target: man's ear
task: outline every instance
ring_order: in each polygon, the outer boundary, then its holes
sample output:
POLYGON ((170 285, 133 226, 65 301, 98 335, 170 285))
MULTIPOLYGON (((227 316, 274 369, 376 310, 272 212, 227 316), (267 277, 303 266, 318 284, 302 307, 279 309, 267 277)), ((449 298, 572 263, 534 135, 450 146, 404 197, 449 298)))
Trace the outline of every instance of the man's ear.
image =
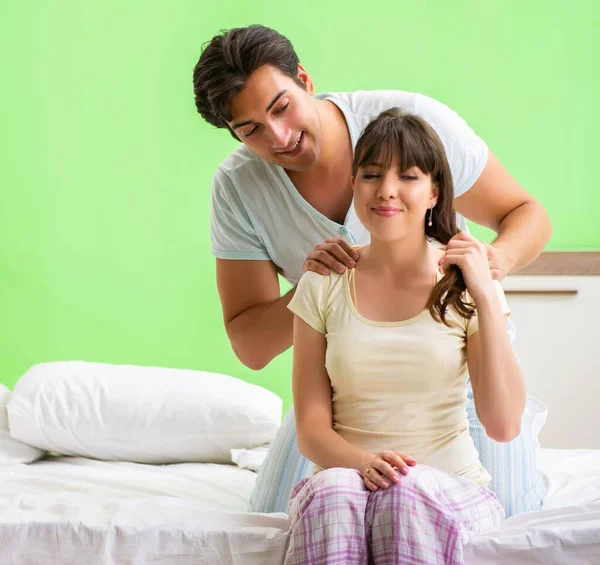
POLYGON ((300 81, 304 84, 306 91, 310 96, 314 96, 314 84, 310 76, 303 66, 299 62, 298 67, 298 77, 300 81))
POLYGON ((350 180, 351 182, 351 186, 354 191, 355 177, 353 176, 352 175, 350 180))

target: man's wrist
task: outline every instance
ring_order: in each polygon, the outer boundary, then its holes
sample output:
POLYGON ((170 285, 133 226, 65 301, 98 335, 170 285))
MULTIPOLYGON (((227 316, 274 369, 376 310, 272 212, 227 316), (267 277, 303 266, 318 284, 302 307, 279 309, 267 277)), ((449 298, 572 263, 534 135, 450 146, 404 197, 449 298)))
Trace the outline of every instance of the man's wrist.
POLYGON ((510 245, 504 244, 500 241, 494 241, 491 245, 498 253, 500 261, 504 264, 505 270, 504 274, 508 274, 512 272, 516 267, 518 263, 517 252, 510 245))

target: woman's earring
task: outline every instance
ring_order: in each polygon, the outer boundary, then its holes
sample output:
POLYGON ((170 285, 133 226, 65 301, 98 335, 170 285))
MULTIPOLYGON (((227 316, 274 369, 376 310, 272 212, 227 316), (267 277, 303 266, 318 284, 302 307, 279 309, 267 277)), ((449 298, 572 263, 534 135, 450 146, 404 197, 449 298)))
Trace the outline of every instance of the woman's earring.
POLYGON ((430 228, 433 224, 432 223, 432 219, 433 207, 428 210, 430 210, 429 217, 428 225, 430 228))

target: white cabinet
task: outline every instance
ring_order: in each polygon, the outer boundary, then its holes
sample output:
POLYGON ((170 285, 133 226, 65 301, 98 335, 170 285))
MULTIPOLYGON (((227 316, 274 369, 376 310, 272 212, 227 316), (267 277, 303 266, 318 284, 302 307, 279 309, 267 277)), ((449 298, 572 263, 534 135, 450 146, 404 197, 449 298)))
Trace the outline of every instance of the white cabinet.
POLYGON ((600 448, 600 276, 568 276, 513 275, 506 278, 503 284, 511 310, 517 333, 515 345, 525 377, 527 392, 541 399, 548 407, 548 419, 540 435, 541 447, 556 448, 600 448))

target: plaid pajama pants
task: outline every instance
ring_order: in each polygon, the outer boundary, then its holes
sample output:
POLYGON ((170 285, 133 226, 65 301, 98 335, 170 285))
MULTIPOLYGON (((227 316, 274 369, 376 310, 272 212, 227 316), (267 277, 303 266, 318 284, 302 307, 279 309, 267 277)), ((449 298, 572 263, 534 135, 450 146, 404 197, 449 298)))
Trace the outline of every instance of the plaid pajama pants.
POLYGON ((328 469, 300 482, 295 486, 290 498, 291 538, 284 565, 431 565, 435 564, 456 565, 463 564, 463 547, 473 535, 490 529, 501 523, 505 513, 492 491, 469 480, 418 463, 397 485, 374 492, 367 490, 359 473, 355 470, 339 468, 328 469))

